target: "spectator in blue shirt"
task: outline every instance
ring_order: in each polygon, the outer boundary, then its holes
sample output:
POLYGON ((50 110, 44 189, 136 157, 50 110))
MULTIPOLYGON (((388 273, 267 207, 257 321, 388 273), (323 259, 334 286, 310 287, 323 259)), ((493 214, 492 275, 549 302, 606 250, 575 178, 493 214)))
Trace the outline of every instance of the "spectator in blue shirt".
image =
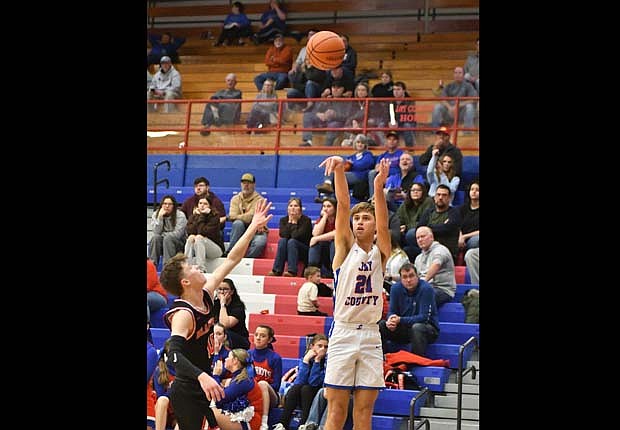
POLYGON ((379 325, 384 352, 386 348, 388 339, 398 343, 411 343, 411 352, 421 356, 425 355, 428 343, 433 343, 439 336, 439 323, 433 287, 427 282, 419 278, 415 266, 411 263, 404 263, 399 270, 401 280, 390 288, 390 305, 387 320, 381 320, 379 325))
POLYGON ((224 20, 222 31, 218 39, 213 46, 228 45, 244 45, 243 37, 249 37, 252 33, 250 20, 244 12, 244 5, 238 1, 232 2, 231 12, 224 20))
POLYGON ((260 22, 260 28, 258 32, 251 36, 252 41, 257 45, 266 41, 272 40, 277 33, 285 34, 286 30, 286 26, 285 22, 286 18, 286 10, 283 6, 281 1, 277 0, 270 0, 269 5, 269 9, 261 15, 260 22))

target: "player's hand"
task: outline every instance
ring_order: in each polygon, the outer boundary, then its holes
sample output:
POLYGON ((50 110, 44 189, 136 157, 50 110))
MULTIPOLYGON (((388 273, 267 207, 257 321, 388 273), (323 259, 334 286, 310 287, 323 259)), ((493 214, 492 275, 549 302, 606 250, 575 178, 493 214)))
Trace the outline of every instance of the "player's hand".
POLYGON ((210 401, 212 400, 219 401, 225 397, 224 389, 210 376, 204 372, 199 375, 198 380, 208 400, 210 401))
POLYGON ((344 159, 339 156, 331 156, 324 160, 318 167, 324 167, 325 169, 324 175, 327 176, 334 172, 337 167, 344 168, 344 159))
POLYGON ((255 207, 255 211, 252 219, 251 226, 256 229, 256 231, 266 226, 269 220, 273 219, 273 214, 267 215, 270 209, 271 209, 272 203, 267 201, 266 199, 262 199, 257 202, 255 207))
POLYGON ((375 189, 380 189, 384 188, 384 185, 389 175, 390 164, 391 164, 390 160, 383 158, 377 166, 377 174, 374 179, 374 183, 375 189))

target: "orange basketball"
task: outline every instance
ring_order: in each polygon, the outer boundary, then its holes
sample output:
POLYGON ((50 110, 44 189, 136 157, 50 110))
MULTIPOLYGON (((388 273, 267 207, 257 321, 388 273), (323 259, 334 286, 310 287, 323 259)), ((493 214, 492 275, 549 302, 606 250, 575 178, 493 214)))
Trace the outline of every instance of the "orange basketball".
POLYGON ((337 67, 342 63, 345 53, 345 47, 344 43, 339 35, 330 31, 320 31, 312 36, 308 41, 306 47, 306 54, 311 64, 315 67, 322 70, 329 70, 337 67))

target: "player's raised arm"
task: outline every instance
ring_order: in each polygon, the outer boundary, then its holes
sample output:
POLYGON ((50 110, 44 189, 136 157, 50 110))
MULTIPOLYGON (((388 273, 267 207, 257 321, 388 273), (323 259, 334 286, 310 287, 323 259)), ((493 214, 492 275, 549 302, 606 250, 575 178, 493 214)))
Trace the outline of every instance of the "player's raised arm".
POLYGON ((376 243, 382 254, 382 259, 383 269, 391 253, 391 241, 388 223, 388 218, 389 218, 386 200, 383 190, 386 181, 389 175, 390 161, 384 158, 381 161, 378 167, 378 172, 374 179, 374 186, 376 191, 374 195, 377 238, 376 243))

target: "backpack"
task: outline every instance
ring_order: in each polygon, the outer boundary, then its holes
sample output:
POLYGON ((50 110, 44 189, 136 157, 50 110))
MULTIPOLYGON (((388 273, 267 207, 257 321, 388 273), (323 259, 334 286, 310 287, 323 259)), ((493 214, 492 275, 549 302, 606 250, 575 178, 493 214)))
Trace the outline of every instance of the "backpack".
POLYGON ((416 390, 420 390, 421 388, 418 383, 416 376, 410 371, 404 371, 397 367, 393 367, 386 371, 385 376, 385 382, 386 388, 391 389, 399 389, 416 390))

